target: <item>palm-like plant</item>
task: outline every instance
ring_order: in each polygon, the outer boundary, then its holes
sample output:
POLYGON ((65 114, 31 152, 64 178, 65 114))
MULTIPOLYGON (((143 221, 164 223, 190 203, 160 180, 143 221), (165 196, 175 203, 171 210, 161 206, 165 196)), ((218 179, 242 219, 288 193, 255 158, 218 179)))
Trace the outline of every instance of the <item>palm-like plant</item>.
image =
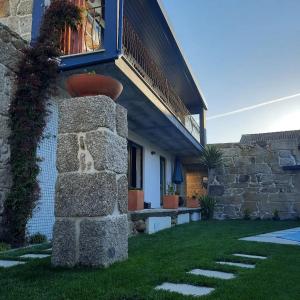
POLYGON ((205 149, 204 150, 200 159, 202 165, 206 167, 208 170, 211 169, 218 167, 221 164, 222 160, 222 153, 220 149, 219 149, 214 145, 206 145, 205 149))
MULTIPOLYGON (((222 162, 222 156, 223 154, 221 150, 219 149, 214 145, 206 145, 201 157, 200 158, 200 162, 203 166, 207 168, 208 174, 209 178, 210 176, 211 170, 219 166, 222 162)), ((209 195, 209 190, 210 180, 208 180, 208 184, 207 189, 209 195)))

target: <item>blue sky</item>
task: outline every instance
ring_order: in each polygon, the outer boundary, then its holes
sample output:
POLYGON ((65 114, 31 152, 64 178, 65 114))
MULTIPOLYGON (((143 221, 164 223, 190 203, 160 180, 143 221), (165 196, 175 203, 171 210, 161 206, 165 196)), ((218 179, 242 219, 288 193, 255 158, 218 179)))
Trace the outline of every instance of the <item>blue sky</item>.
MULTIPOLYGON (((207 115, 209 117, 283 97, 300 93, 300 0, 162 0, 163 4, 181 47, 200 85, 209 107, 207 115)), ((285 130, 300 129, 300 96, 232 115, 213 119, 207 121, 208 137, 208 142, 234 142, 240 139, 241 134, 285 130)))

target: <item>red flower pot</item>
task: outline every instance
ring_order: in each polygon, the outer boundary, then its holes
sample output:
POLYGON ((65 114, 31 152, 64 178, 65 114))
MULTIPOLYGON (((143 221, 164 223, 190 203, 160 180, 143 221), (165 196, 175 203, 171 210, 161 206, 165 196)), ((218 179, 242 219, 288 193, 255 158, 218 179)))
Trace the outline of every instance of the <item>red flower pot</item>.
POLYGON ((131 211, 141 210, 144 209, 144 194, 143 190, 129 190, 128 193, 128 210, 131 211))
POLYGON ((165 195, 163 198, 163 208, 166 209, 174 209, 178 208, 179 202, 179 196, 177 195, 165 195))
POLYGON ((72 97, 94 96, 97 95, 105 95, 109 97, 114 100, 118 98, 122 92, 124 86, 120 82, 111 77, 102 75, 83 73, 85 74, 78 74, 70 76, 66 81, 66 86, 67 90, 72 97))
POLYGON ((189 208, 197 208, 201 205, 199 205, 199 200, 197 199, 191 198, 187 198, 186 201, 186 207, 189 208))

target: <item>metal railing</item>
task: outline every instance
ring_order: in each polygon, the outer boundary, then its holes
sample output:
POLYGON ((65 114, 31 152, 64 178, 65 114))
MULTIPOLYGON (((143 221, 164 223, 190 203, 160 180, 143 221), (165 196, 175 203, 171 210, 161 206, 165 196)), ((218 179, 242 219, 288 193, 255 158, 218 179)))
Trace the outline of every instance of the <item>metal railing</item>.
POLYGON ((124 16, 123 25, 123 44, 124 54, 130 63, 144 80, 147 82, 159 97, 162 102, 176 117, 197 140, 200 141, 200 127, 199 125, 188 110, 183 102, 174 90, 160 69, 155 62, 150 53, 143 44, 143 43, 128 20, 124 16))

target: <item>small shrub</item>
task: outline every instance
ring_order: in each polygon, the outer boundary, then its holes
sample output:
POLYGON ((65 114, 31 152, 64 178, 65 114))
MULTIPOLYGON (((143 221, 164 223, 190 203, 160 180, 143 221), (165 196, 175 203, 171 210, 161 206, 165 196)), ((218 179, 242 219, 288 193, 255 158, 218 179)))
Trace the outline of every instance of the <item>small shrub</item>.
POLYGON ((45 243, 47 242, 47 238, 44 234, 38 233, 35 234, 29 237, 29 243, 32 244, 38 244, 45 243))
POLYGON ((2 242, 0 242, 0 252, 9 250, 10 249, 10 245, 2 242))
POLYGON ((243 219, 246 220, 250 220, 251 218, 251 213, 249 209, 245 209, 244 212, 244 214, 243 219))
POLYGON ((201 205, 201 211, 203 219, 208 220, 213 218, 215 205, 216 204, 216 200, 212 197, 207 195, 204 195, 199 198, 201 205))
POLYGON ((272 219, 275 221, 281 220, 280 219, 279 212, 276 208, 273 213, 273 215, 272 219))

